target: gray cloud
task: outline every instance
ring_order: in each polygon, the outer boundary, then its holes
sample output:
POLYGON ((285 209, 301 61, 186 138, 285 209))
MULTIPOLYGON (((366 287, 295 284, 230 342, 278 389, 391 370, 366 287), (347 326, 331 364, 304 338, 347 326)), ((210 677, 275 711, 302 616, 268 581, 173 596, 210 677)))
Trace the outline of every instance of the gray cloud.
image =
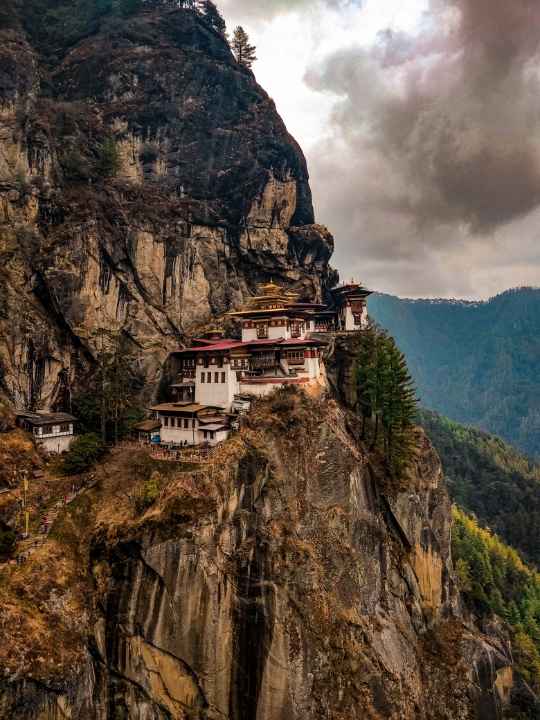
MULTIPOLYGON (((370 267, 375 275, 377 265, 386 262, 387 278, 394 272, 403 274, 399 289, 413 282, 433 295, 434 279, 439 275, 440 293, 478 294, 477 275, 467 265, 476 255, 500 277, 497 263, 504 257, 510 272, 505 284, 531 282, 540 271, 511 262, 506 249, 514 243, 514 254, 527 253, 529 245, 538 243, 537 234, 529 223, 523 222, 540 204, 540 86, 539 41, 540 5, 534 0, 433 0, 420 32, 415 37, 389 31, 381 34, 376 45, 370 49, 352 48, 339 52, 308 72, 305 80, 314 90, 336 94, 340 99, 335 106, 330 137, 309 153, 312 178, 321 217, 338 235, 338 265, 347 266, 361 251, 363 267, 370 267), (428 262, 432 265, 431 277, 424 278, 418 269, 428 262), (514 235, 518 226, 527 236, 514 235)), ((490 284, 482 270, 484 287, 490 284)))
POLYGON ((252 0, 222 0, 221 4, 226 14, 247 20, 263 20, 267 21, 276 16, 311 7, 315 4, 338 9, 351 5, 361 6, 364 0, 314 0, 280 0, 266 0, 263 2, 259 2, 252 0))

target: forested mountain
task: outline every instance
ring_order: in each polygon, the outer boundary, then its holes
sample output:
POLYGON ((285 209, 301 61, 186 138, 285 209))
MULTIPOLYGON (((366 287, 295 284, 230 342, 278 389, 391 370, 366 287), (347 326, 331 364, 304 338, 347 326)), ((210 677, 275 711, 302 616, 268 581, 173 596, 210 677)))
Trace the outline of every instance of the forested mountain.
POLYGON ((434 412, 421 410, 418 419, 440 455, 447 485, 455 505, 452 538, 453 561, 459 586, 467 605, 480 622, 491 623, 494 615, 506 621, 509 628, 516 665, 526 681, 514 695, 513 719, 537 718, 540 708, 529 688, 539 689, 540 685, 540 576, 537 569, 540 564, 540 468, 499 438, 471 427, 462 426, 434 412))
POLYGON ((369 306, 371 317, 393 335, 406 356, 423 405, 462 423, 469 423, 500 436, 531 456, 540 456, 540 289, 522 288, 506 292, 484 303, 438 300, 408 300, 386 295, 374 295, 369 306))
POLYGON ((452 537, 453 555, 459 587, 467 604, 477 618, 487 624, 493 624, 494 616, 505 621, 511 637, 515 664, 524 682, 514 689, 512 708, 507 717, 517 720, 526 720, 539 717, 540 705, 535 694, 540 686, 540 576, 536 570, 522 561, 518 553, 489 531, 480 527, 475 520, 455 507, 452 537))
POLYGON ((453 501, 467 511, 475 514, 483 525, 488 526, 527 558, 540 566, 540 465, 533 463, 499 438, 473 428, 460 425, 433 412, 420 411, 420 420, 441 458, 449 490, 453 501))

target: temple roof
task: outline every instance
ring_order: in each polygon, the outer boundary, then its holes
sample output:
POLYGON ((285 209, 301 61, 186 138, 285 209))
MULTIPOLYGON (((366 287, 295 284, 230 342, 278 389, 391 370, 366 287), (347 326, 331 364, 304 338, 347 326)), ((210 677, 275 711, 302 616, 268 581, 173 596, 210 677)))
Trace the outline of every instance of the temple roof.
POLYGON ((292 338, 290 339, 278 338, 276 339, 266 339, 246 341, 245 342, 234 340, 224 340, 222 342, 200 347, 194 347, 180 350, 175 354, 189 354, 205 352, 227 351, 238 349, 251 349, 256 350, 261 347, 274 346, 277 348, 283 347, 300 346, 304 347, 325 345, 322 341, 310 338, 298 339, 292 338))
POLYGON ((23 418, 29 422, 32 426, 40 426, 49 424, 66 423, 73 423, 77 421, 75 417, 67 413, 60 412, 56 413, 52 413, 37 411, 38 412, 20 411, 16 413, 17 417, 23 418))
POLYGON ((374 293, 360 284, 353 283, 349 283, 337 287, 331 290, 331 293, 335 295, 357 295, 362 297, 366 297, 374 293))
POLYGON ((161 428, 161 422, 156 420, 146 420, 133 426, 134 429, 143 432, 151 432, 157 430, 161 428))
POLYGON ((196 403, 185 404, 179 403, 164 403, 150 408, 150 410, 160 413, 174 413, 196 415, 200 412, 207 410, 215 411, 215 410, 219 409, 213 406, 207 406, 196 403))

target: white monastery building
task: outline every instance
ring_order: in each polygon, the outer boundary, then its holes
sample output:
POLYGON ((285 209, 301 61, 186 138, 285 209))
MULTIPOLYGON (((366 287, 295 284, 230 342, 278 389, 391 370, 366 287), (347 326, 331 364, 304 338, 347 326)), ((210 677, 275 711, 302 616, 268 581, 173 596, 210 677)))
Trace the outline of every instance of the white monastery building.
POLYGON ((59 454, 68 450, 74 438, 74 427, 76 422, 76 418, 66 413, 26 412, 19 412, 17 415, 17 422, 18 426, 32 433, 38 445, 42 447, 46 452, 53 454, 59 454))
POLYGON ((241 324, 241 339, 224 339, 219 332, 206 339, 194 340, 194 346, 172 354, 171 359, 177 370, 178 380, 171 388, 175 401, 150 408, 161 425, 160 437, 162 445, 214 445, 228 438, 231 411, 245 406, 246 399, 266 396, 277 388, 292 385, 306 387, 325 384, 322 356, 326 333, 359 331, 368 323, 366 300, 371 293, 357 284, 344 285, 333 291, 334 309, 322 304, 298 302, 296 294, 285 290, 273 283, 260 286, 260 295, 252 298, 243 309, 228 315, 241 324))

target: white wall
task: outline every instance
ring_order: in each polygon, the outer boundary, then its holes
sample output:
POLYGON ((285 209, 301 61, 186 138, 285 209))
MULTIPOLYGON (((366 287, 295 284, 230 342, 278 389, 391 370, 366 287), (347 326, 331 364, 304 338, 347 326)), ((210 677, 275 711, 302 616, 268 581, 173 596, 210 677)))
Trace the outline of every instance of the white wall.
POLYGON ((74 435, 64 434, 63 435, 40 437, 37 438, 39 443, 47 452, 57 454, 68 451, 74 439, 74 435))
POLYGON ((357 330, 361 328, 366 328, 368 321, 368 315, 367 306, 363 308, 360 325, 356 325, 354 320, 354 316, 351 307, 347 306, 342 309, 342 316, 344 319, 344 325, 343 329, 347 331, 352 331, 357 330))
MULTIPOLYGON (((268 323, 268 339, 289 339, 292 337, 290 328, 286 325, 278 326, 273 326, 270 324, 271 320, 269 318, 268 323)), ((257 332, 256 328, 247 328, 242 327, 242 341, 247 342, 259 339, 257 336, 257 332)), ((303 330, 301 333, 300 337, 304 338, 306 333, 310 331, 310 321, 306 321, 303 325, 303 330)), ((282 318, 273 318, 277 320, 282 318)))
POLYGON ((200 445, 205 443, 211 446, 214 446, 224 441, 228 438, 229 434, 228 430, 219 431, 215 431, 213 440, 208 437, 204 438, 203 430, 201 429, 198 434, 198 441, 200 445))
POLYGON ((243 342, 247 342, 255 340, 257 340, 257 332, 255 328, 242 328, 242 340, 243 342))
POLYGON ((274 383, 240 384, 240 385, 240 392, 243 394, 250 394, 257 397, 264 397, 283 386, 282 384, 274 383))
POLYGON ((239 393, 239 384, 236 375, 236 371, 232 369, 230 364, 225 364, 221 368, 216 365, 211 365, 207 368, 199 365, 197 367, 196 379, 195 402, 204 405, 214 406, 229 410, 234 399, 234 395, 239 393), (222 373, 225 373, 225 383, 221 383, 222 373), (219 382, 215 383, 215 374, 218 373, 219 382), (211 383, 208 382, 208 373, 211 373, 211 383), (203 383, 201 378, 204 372, 205 382, 203 383))
POLYGON ((305 363, 306 371, 310 379, 314 379, 318 378, 320 374, 320 367, 319 358, 306 358, 305 363))
POLYGON ((162 443, 171 444, 185 444, 186 440, 189 445, 196 444, 198 436, 198 420, 191 418, 187 418, 190 426, 189 428, 184 428, 184 418, 180 417, 176 418, 169 417, 169 427, 165 425, 165 417, 159 414, 159 419, 162 424, 160 435, 162 443), (171 428, 171 421, 174 421, 175 426, 171 428), (175 423, 179 423, 182 427, 177 427, 175 423), (193 422, 195 422, 195 431, 193 428, 193 422))

